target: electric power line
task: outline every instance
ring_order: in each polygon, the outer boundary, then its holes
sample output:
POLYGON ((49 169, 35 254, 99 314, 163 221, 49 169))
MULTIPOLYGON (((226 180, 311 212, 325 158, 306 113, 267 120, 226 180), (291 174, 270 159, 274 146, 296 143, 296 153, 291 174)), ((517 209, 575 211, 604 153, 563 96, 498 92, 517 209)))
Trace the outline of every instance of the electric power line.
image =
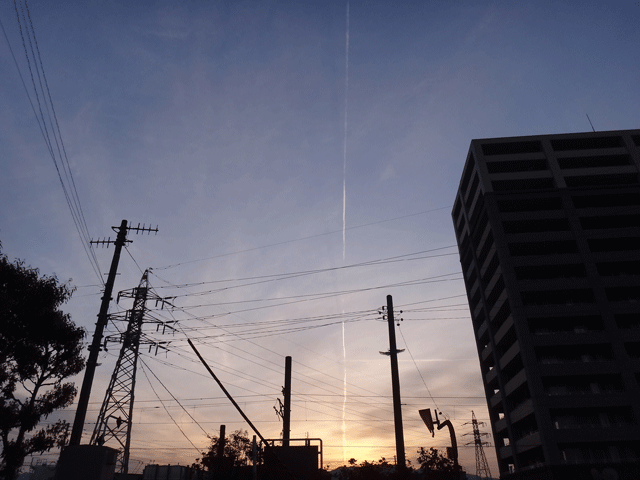
POLYGON ((29 69, 34 96, 38 107, 37 111, 30 95, 7 35, 3 24, 2 29, 21 80, 47 148, 52 159, 69 209, 83 248, 100 283, 104 283, 98 262, 95 253, 89 246, 90 236, 73 176, 70 167, 46 76, 27 1, 20 5, 22 21, 16 0, 14 0, 14 7, 27 63, 29 69), (42 109, 43 101, 46 109, 50 128, 47 125, 47 120, 42 109), (40 88, 40 95, 34 76, 34 69, 40 88), (57 159, 53 145, 55 141, 59 159, 57 159), (60 171, 61 167, 66 179, 66 184, 60 171), (52 141, 49 130, 55 139, 52 141), (27 40, 30 48, 27 50, 27 40), (27 38, 25 42, 25 33, 27 38))

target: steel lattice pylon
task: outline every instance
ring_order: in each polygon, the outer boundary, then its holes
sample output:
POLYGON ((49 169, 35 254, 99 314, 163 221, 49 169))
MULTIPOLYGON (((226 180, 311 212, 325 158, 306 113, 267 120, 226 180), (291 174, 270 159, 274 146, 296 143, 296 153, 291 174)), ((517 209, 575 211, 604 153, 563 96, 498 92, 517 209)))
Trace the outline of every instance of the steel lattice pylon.
MULTIPOLYGON (((491 474, 483 448, 482 435, 488 435, 484 433, 479 432, 479 425, 484 425, 484 422, 478 422, 473 411, 472 412, 472 420, 471 422, 473 430, 474 441, 472 442, 475 446, 476 470, 476 476, 483 478, 491 478, 491 474)), ((470 441, 467 445, 471 445, 470 441)), ((470 423, 468 422, 464 424, 470 423)))
POLYGON ((122 448, 122 453, 119 457, 117 466, 120 473, 128 473, 129 450, 131 438, 131 431, 137 363, 143 319, 148 291, 148 271, 145 271, 138 287, 133 290, 134 303, 132 309, 127 312, 128 322, 127 330, 121 334, 122 347, 101 408, 91 439, 90 444, 95 445, 102 445, 114 439, 119 444, 118 448, 122 448))

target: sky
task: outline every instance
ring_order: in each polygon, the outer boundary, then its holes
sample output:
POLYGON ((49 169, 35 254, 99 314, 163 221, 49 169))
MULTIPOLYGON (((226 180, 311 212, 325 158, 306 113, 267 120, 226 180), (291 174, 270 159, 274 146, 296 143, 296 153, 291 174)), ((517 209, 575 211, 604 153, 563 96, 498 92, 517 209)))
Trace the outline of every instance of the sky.
MULTIPOLYGON (((78 288, 64 308, 91 338, 113 249, 93 246, 98 274, 83 247, 89 239, 113 238, 122 219, 159 228, 157 235, 129 235, 115 282, 115 292, 136 287, 146 268, 155 294, 171 298, 172 307, 148 303, 150 320, 176 321, 173 331, 148 323, 145 338, 169 342, 163 350, 143 344, 137 379, 130 472, 149 462, 191 464, 224 423, 227 431, 250 430, 191 351, 185 339, 190 338, 265 438, 278 439, 283 428, 273 408, 282 397, 285 355, 293 358, 292 438, 323 438, 325 465, 338 466, 352 458, 371 461, 395 456, 390 364, 388 328, 379 311, 390 294, 402 323, 396 329, 404 429, 407 458, 414 460, 418 447, 448 447, 446 428, 432 438, 417 414, 421 408, 436 408, 452 420, 457 433, 462 467, 475 474, 470 419, 489 420, 450 213, 471 139, 591 131, 587 113, 597 131, 638 128, 640 3, 632 1, 462 1, 458 2, 322 1, 29 1, 28 6, 40 56, 31 68, 38 88, 37 69, 43 69, 51 99, 57 123, 66 153, 49 152, 36 118, 41 107, 48 122, 42 89, 36 99, 16 13, 26 12, 23 2, 1 1, 0 16, 7 36, 0 38, 0 237, 3 252, 78 288), (68 192, 74 192, 62 166, 67 161, 87 226, 79 235, 56 170, 56 162, 68 192)), ((88 442, 120 349, 112 342, 100 355, 82 442, 88 442)), ((497 472, 493 447, 484 448, 492 471, 497 472)), ((74 406, 51 417, 73 421, 74 406)), ((132 303, 123 299, 110 312, 124 312, 132 303)), ((114 320, 106 331, 113 335, 123 324, 114 320)))

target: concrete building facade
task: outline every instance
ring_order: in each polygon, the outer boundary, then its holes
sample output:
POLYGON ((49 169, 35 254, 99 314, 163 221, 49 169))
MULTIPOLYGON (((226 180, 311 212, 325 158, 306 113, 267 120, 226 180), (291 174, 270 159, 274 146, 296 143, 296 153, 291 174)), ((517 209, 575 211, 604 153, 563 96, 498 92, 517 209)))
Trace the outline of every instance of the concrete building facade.
POLYGON ((616 131, 472 140, 452 212, 501 477, 525 479, 588 478, 640 478, 640 130, 616 131))

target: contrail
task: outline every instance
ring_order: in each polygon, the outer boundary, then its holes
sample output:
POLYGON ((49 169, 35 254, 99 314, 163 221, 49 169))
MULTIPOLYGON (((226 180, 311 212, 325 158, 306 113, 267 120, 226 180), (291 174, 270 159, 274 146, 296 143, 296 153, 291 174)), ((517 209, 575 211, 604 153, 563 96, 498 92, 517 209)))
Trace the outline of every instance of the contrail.
POLYGON ((346 11, 346 32, 345 55, 345 84, 344 117, 344 131, 343 154, 343 260, 345 259, 346 247, 346 172, 347 150, 347 137, 348 115, 348 97, 349 75, 349 3, 347 0, 346 11))
POLYGON ((346 461, 345 449, 346 441, 346 422, 345 418, 346 410, 347 388, 346 356, 345 335, 344 322, 342 322, 342 335, 343 357, 343 367, 344 371, 343 388, 343 395, 342 418, 342 435, 343 457, 343 461, 347 462, 346 461))
MULTIPOLYGON (((348 97, 349 75, 349 1, 347 0, 346 9, 346 27, 345 50, 345 82, 344 105, 344 131, 343 154, 343 261, 345 260, 346 250, 346 172, 347 150, 348 112, 348 97)), ((342 424, 342 441, 343 459, 346 463, 345 447, 346 443, 346 411, 347 389, 346 353, 345 336, 345 328, 343 320, 342 325, 343 368, 344 369, 343 386, 342 424)))

